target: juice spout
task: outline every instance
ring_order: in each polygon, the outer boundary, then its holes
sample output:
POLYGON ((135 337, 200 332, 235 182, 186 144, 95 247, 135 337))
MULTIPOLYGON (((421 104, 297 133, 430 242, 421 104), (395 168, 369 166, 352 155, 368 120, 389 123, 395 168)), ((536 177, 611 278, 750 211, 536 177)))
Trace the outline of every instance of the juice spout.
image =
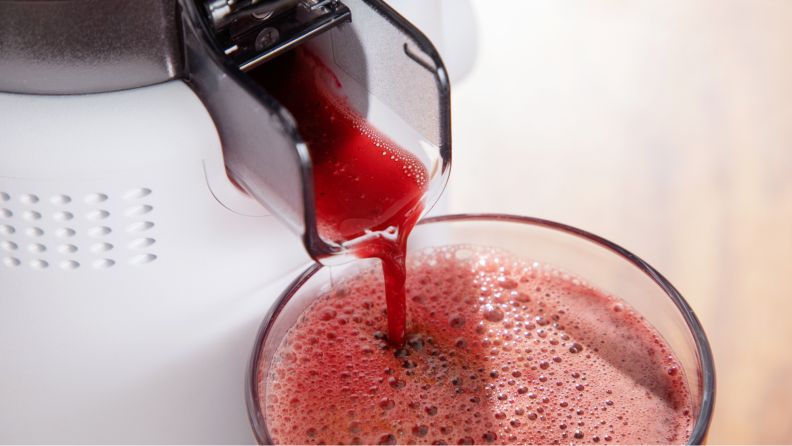
POLYGON ((190 83, 214 118, 222 143, 228 176, 302 238, 307 251, 316 260, 327 265, 343 263, 366 255, 359 250, 366 240, 401 236, 394 232, 400 218, 415 221, 435 204, 449 178, 451 157, 450 88, 442 60, 429 39, 383 2, 370 0, 238 2, 215 0, 199 5, 182 0, 186 54, 190 83))

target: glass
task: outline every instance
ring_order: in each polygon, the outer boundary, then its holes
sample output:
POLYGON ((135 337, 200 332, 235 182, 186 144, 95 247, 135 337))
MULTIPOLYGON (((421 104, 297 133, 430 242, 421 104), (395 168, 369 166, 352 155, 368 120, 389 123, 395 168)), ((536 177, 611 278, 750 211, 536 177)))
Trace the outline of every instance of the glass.
MULTIPOLYGON (((567 270, 626 302, 641 314, 664 338, 676 355, 684 370, 691 391, 693 414, 692 431, 689 444, 705 443, 713 412, 715 397, 715 368, 710 347, 702 327, 692 310, 675 288, 653 268, 626 250, 597 236, 569 226, 534 218, 492 214, 443 216, 421 220, 409 238, 408 251, 455 244, 470 244, 500 248, 522 258, 545 263, 567 270)), ((379 260, 367 259, 340 266, 326 267, 316 264, 310 267, 280 296, 267 315, 259 331, 248 365, 246 384, 247 403, 252 427, 259 444, 272 444, 259 401, 267 396, 258 394, 259 368, 260 360, 268 365, 287 331, 313 300, 341 279, 371 265, 379 260)))

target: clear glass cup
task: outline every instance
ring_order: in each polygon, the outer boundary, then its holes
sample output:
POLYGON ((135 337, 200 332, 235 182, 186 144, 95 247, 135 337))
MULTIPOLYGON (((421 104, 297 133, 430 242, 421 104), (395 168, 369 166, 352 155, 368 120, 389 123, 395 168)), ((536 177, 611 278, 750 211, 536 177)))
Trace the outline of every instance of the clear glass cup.
MULTIPOLYGON (((624 300, 642 315, 664 338, 674 351, 685 372, 691 393, 693 412, 693 428, 689 444, 705 443, 713 412, 715 399, 715 370, 711 350, 702 326, 692 310, 676 289, 653 268, 628 251, 600 237, 572 227, 535 218, 490 214, 442 216, 421 220, 409 238, 408 251, 455 244, 469 244, 501 248, 525 259, 546 263, 573 273, 601 289, 624 300)), ((267 314, 259 330, 248 365, 246 380, 246 392, 250 421, 257 440, 260 444, 272 444, 259 401, 267 396, 258 394, 258 380, 268 373, 258 373, 260 361, 268 365, 287 331, 315 298, 341 279, 371 265, 379 260, 369 259, 333 267, 311 266, 286 289, 267 314)))

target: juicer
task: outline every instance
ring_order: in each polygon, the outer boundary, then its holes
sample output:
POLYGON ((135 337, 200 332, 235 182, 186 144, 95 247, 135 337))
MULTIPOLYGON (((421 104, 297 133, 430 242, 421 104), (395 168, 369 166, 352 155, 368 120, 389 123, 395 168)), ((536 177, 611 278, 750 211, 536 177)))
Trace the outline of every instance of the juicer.
POLYGON ((253 441, 245 407, 243 378, 246 360, 259 321, 281 290, 314 259, 328 265, 355 259, 354 252, 319 237, 316 227, 310 156, 291 115, 245 74, 299 45, 309 45, 339 79, 348 102, 375 127, 422 160, 431 176, 426 208, 436 201, 448 178, 450 166, 450 111, 448 74, 430 40, 384 2, 377 0, 47 0, 43 1, 0 1, 0 443, 245 443, 253 441))

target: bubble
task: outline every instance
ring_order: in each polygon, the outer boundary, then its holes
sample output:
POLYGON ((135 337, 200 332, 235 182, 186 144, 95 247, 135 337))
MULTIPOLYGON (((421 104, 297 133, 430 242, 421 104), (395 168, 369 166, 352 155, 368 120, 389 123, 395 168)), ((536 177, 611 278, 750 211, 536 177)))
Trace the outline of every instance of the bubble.
POLYGON ((460 439, 459 439, 457 443, 459 445, 473 445, 474 443, 473 439, 470 437, 464 437, 460 439))
POLYGON ((550 321, 543 317, 539 316, 538 315, 535 319, 536 324, 540 326, 545 326, 549 324, 551 322, 550 321))
POLYGON ((596 443, 600 441, 600 438, 598 436, 594 436, 593 438, 592 436, 592 441, 596 443))
MULTIPOLYGON (((574 343, 569 349, 570 353, 578 353, 583 350, 583 346, 582 345, 578 343, 574 343)), ((576 374, 573 374, 573 378, 574 376, 576 374)))
POLYGON ((390 377, 388 380, 390 386, 395 389, 400 389, 402 388, 406 385, 405 381, 398 379, 394 377, 390 377))
POLYGON ((414 425, 411 430, 413 435, 419 437, 423 437, 427 435, 428 433, 428 427, 424 425, 414 425))
POLYGON ((461 337, 458 337, 454 342, 455 347, 461 349, 465 348, 467 344, 467 340, 465 338, 461 337))
POLYGON ((417 336, 410 338, 407 342, 410 347, 414 350, 422 350, 424 347, 424 340, 417 336))
POLYGON ((453 328, 460 328, 465 325, 466 320, 462 315, 458 314, 454 314, 449 317, 449 322, 448 320, 449 325, 453 328))
POLYGON ((424 303, 426 300, 426 295, 422 293, 420 293, 413 295, 412 298, 411 298, 413 302, 420 304, 424 303))
POLYGON ((677 367, 672 367, 668 369, 668 375, 672 376, 676 375, 677 371, 677 367))
POLYGON ((378 332, 374 332, 373 335, 374 339, 382 341, 387 341, 387 335, 384 333, 377 331, 378 332))
POLYGON ((619 303, 615 305, 613 309, 615 313, 616 312, 620 312, 624 310, 624 305, 620 303, 619 303))
POLYGON ((575 378, 576 379, 580 377, 580 374, 578 372, 574 372, 571 374, 572 378, 575 378))
POLYGON ((581 384, 579 384, 574 388, 579 391, 583 391, 584 390, 584 386, 581 384))
POLYGON ((609 442, 613 439, 612 438, 609 434, 608 436, 605 436, 604 439, 605 441, 609 442))
POLYGON ((483 434, 482 437, 486 442, 493 442, 497 440, 497 436, 494 432, 488 431, 483 434))
POLYGON ((320 320, 324 321, 328 321, 332 319, 336 316, 336 310, 330 307, 325 307, 319 312, 319 316, 320 320))
POLYGON ((518 370, 516 370, 512 372, 512 376, 515 378, 517 378, 521 377, 522 373, 518 370))
POLYGON ((382 434, 378 439, 378 445, 392 445, 396 444, 396 440, 397 441, 395 436, 391 434, 382 434))
POLYGON ((318 430, 312 427, 306 430, 306 435, 310 437, 314 437, 316 435, 317 431, 318 430))
POLYGON ((500 307, 490 304, 486 304, 482 310, 484 319, 490 322, 496 323, 502 321, 504 317, 504 313, 500 307))
POLYGON ((555 356, 552 358, 554 362, 558 363, 562 362, 562 358, 558 356, 555 356))
POLYGON ((515 414, 519 416, 522 416, 524 413, 524 409, 520 408, 516 408, 515 410, 515 414))
POLYGON ((352 421, 348 423, 348 428, 349 432, 355 434, 360 432, 361 428, 361 422, 357 420, 352 421))
POLYGON ((521 424, 520 420, 516 419, 514 419, 510 421, 510 424, 511 426, 516 428, 521 426, 521 424))
POLYGON ((496 412, 494 415, 495 418, 500 420, 506 418, 506 414, 503 412, 496 412))
POLYGON ((417 363, 415 361, 411 360, 406 360, 401 363, 402 367, 408 369, 412 369, 417 367, 417 363))
POLYGON ((395 358, 399 359, 404 358, 411 355, 411 351, 407 348, 400 348, 395 350, 394 351, 393 353, 395 358))
POLYGON ((582 439, 584 436, 583 432, 579 431, 577 431, 574 433, 574 437, 577 439, 582 439))
POLYGON ((499 377, 499 372, 496 370, 494 370, 490 372, 490 377, 494 379, 499 377))
POLYGON ((350 445, 360 445, 362 444, 362 440, 358 437, 352 437, 350 440, 350 445))
POLYGON ((536 413, 530 412, 527 414, 527 418, 532 421, 537 419, 538 417, 536 413))
POLYGON ((545 370, 548 369, 550 364, 548 362, 544 361, 541 361, 539 365, 541 369, 545 370))
POLYGON ((426 405, 425 407, 424 405, 424 411, 428 414, 426 415, 432 416, 436 415, 438 411, 437 407, 435 406, 426 405))
POLYGON ((383 398, 378 403, 379 407, 385 410, 390 410, 394 408, 396 403, 392 400, 388 398, 383 398))
POLYGON ((450 435, 452 432, 453 434, 453 427, 451 426, 446 426, 444 425, 440 427, 440 432, 444 435, 450 435))
POLYGON ((300 402, 299 398, 292 398, 290 401, 290 406, 293 408, 295 408, 299 406, 300 402))
POLYGON ((518 394, 523 394, 527 393, 529 389, 528 388, 524 386, 520 386, 517 390, 518 394))

